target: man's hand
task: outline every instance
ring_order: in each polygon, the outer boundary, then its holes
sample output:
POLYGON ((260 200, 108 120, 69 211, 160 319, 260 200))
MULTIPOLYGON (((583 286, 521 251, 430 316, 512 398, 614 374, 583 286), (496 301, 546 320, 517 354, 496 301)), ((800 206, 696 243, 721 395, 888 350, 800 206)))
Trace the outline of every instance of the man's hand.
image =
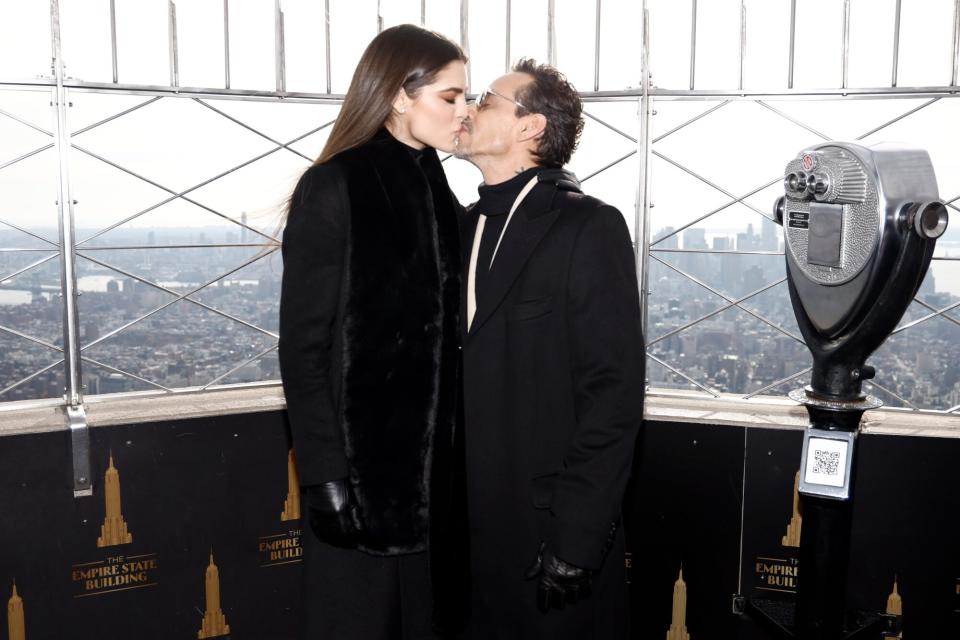
POLYGON ((537 606, 544 613, 548 612, 550 608, 563 609, 566 604, 573 604, 589 596, 591 592, 591 574, 589 570, 572 565, 555 556, 550 550, 546 549, 545 543, 541 543, 537 558, 533 565, 527 570, 526 579, 533 579, 539 577, 539 582, 537 594, 537 606))
POLYGON ((327 544, 342 548, 356 548, 359 534, 363 528, 358 508, 353 500, 348 481, 343 479, 304 487, 304 492, 310 526, 315 536, 327 544))

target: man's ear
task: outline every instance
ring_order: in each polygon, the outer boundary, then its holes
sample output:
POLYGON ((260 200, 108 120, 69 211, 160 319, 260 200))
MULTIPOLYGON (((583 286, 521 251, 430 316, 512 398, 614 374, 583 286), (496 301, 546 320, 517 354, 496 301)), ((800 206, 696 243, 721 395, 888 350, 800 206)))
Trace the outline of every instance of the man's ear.
POLYGON ((401 88, 398 92, 393 102, 392 107, 394 112, 401 114, 405 113, 407 107, 410 101, 410 99, 404 88, 401 88))
POLYGON ((533 113, 522 117, 520 120, 520 128, 518 134, 518 141, 523 142, 535 139, 542 135, 546 126, 546 118, 543 114, 533 113))

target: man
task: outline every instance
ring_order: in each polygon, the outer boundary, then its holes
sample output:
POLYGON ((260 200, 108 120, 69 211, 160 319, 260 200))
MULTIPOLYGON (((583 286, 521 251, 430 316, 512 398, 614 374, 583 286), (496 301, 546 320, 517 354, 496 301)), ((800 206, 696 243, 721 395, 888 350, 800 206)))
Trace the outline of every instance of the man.
POLYGON ((456 154, 477 166, 483 175, 479 201, 468 210, 462 230, 465 273, 464 399, 466 458, 473 581, 471 637, 485 639, 624 639, 628 626, 621 505, 642 414, 644 361, 637 279, 629 232, 621 214, 614 208, 581 193, 575 177, 561 169, 575 149, 583 124, 581 101, 574 88, 554 68, 524 59, 480 96, 461 133, 456 154))

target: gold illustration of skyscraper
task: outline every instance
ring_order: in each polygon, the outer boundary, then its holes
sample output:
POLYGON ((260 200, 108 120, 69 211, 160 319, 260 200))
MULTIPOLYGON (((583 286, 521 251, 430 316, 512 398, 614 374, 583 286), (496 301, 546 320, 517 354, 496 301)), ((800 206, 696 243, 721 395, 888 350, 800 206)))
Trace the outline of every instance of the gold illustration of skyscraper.
POLYGON ((898 591, 898 580, 895 578, 893 589, 888 598, 886 612, 888 614, 902 616, 902 599, 898 591))
POLYGON ((18 595, 15 582, 14 582, 11 597, 8 601, 8 612, 7 616, 8 632, 8 640, 26 640, 23 602, 22 598, 18 595))
POLYGON ((782 546, 799 547, 800 543, 802 523, 802 517, 800 512, 799 493, 798 489, 799 485, 799 470, 795 476, 793 496, 793 510, 791 520, 787 528, 787 532, 782 538, 782 546))
POLYGON ((678 579, 674 585, 672 611, 672 624, 666 635, 666 640, 690 640, 690 636, 686 628, 687 589, 683 577, 681 567, 678 579))
MULTIPOLYGON (((888 597, 886 611, 888 615, 902 616, 902 599, 898 591, 898 580, 895 578, 893 590, 888 597)), ((883 639, 886 640, 896 640, 902 637, 902 634, 884 634, 883 639)))
POLYGON ((285 503, 284 509, 281 515, 281 521, 296 520, 300 518, 300 502, 299 485, 295 454, 292 448, 288 451, 288 462, 287 466, 288 474, 288 494, 285 503))
POLYGON ((217 566, 214 562, 213 554, 211 549, 209 565, 206 570, 205 579, 205 586, 206 608, 201 630, 198 631, 198 639, 210 638, 230 634, 230 628, 226 623, 225 616, 221 610, 220 595, 220 585, 219 572, 217 566))
POLYGON ((118 470, 115 468, 111 452, 109 460, 109 465, 104 477, 105 519, 101 529, 101 534, 97 541, 97 547, 104 547, 132 543, 132 534, 129 533, 121 512, 120 480, 118 470))

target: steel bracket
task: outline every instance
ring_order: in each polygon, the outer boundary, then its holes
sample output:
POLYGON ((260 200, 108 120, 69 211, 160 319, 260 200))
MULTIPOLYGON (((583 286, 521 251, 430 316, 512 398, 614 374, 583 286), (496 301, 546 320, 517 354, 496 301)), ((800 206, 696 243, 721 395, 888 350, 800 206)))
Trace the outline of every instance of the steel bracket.
POLYGON ((73 465, 73 492, 75 498, 93 495, 93 487, 91 477, 89 430, 83 405, 68 406, 66 408, 68 425, 71 435, 71 445, 73 465))

